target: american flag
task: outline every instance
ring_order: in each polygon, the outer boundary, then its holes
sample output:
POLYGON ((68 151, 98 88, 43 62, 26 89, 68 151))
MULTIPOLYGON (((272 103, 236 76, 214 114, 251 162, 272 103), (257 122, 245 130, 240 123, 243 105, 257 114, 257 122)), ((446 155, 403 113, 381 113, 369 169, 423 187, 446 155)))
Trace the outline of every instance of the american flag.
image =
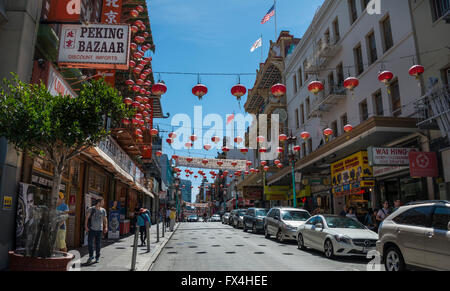
POLYGON ((271 17, 274 16, 275 12, 275 4, 274 4, 267 13, 264 17, 261 22, 261 24, 263 24, 270 20, 271 17))

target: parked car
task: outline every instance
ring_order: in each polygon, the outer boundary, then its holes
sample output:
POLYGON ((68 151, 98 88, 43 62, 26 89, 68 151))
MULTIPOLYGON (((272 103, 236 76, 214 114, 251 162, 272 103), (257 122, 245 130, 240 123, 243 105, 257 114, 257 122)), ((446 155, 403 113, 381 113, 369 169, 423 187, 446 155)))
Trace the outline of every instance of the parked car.
POLYGON ((382 222, 379 228, 379 239, 377 242, 377 250, 382 256, 382 260, 387 271, 401 271, 411 266, 425 269, 450 271, 450 201, 423 201, 409 204, 401 207, 382 222))
POLYGON ((235 217, 235 216, 238 210, 236 208, 234 211, 233 209, 230 213, 230 216, 228 220, 228 224, 232 226, 234 225, 233 219, 234 221, 235 217))
POLYGON ((198 222, 204 222, 204 218, 200 216, 198 218, 198 222))
POLYGON ((242 228, 243 226, 243 218, 247 211, 246 209, 239 209, 235 214, 233 221, 233 227, 236 228, 242 228))
POLYGON ((317 215, 312 217, 303 225, 299 229, 297 233, 298 249, 312 248, 324 252, 325 256, 330 259, 336 256, 367 256, 368 252, 375 250, 378 234, 370 230, 359 222, 351 218, 334 215, 317 215))
POLYGON ((189 217, 188 215, 187 222, 198 222, 199 217, 196 215, 190 215, 189 217))
POLYGON ((215 214, 211 216, 210 221, 211 222, 220 222, 221 220, 221 219, 220 215, 216 214, 215 214))
POLYGON ((273 234, 277 239, 280 243, 286 240, 296 240, 298 227, 304 224, 311 216, 307 210, 301 209, 285 207, 276 207, 272 208, 264 219, 264 224, 265 238, 270 238, 273 234))
POLYGON ((260 208, 249 208, 243 218, 243 231, 245 232, 249 229, 251 229, 253 233, 256 233, 264 230, 264 219, 266 216, 269 210, 268 209, 260 208))
POLYGON ((229 212, 225 212, 227 213, 223 214, 222 219, 222 224, 229 224, 230 213, 229 212))

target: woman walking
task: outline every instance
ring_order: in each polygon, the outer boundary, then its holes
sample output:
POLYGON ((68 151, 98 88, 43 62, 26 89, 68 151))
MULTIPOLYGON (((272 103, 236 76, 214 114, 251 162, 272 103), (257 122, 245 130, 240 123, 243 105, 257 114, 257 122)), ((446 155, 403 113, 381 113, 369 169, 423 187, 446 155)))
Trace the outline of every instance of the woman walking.
POLYGON ((141 243, 141 246, 144 246, 146 244, 145 242, 147 238, 146 225, 148 222, 151 227, 150 217, 147 213, 147 210, 143 208, 141 208, 140 211, 140 213, 137 218, 137 223, 139 227, 141 243))

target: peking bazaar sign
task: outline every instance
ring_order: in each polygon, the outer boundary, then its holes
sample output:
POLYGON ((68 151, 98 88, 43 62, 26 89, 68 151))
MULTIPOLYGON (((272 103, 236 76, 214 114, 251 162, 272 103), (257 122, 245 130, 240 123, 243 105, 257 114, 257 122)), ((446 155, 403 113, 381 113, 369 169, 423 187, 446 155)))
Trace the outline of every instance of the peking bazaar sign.
POLYGON ((79 22, 81 14, 81 0, 50 0, 49 11, 47 20, 51 22, 79 22))
POLYGON ((130 25, 92 24, 82 25, 63 25, 61 31, 61 38, 59 50, 58 61, 59 65, 63 67, 80 68, 111 69, 126 70, 129 68, 129 47, 131 34, 130 25))

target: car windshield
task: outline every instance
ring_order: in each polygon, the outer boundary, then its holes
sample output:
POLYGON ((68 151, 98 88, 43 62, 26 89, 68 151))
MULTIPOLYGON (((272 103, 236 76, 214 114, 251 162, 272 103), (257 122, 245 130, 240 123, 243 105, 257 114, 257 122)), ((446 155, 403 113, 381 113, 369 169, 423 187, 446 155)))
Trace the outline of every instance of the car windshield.
POLYGON ((343 217, 325 217, 326 222, 329 228, 334 228, 355 229, 365 229, 365 226, 355 220, 351 218, 343 217))
POLYGON ((256 210, 256 211, 255 215, 258 216, 267 216, 267 213, 268 211, 264 209, 259 209, 261 210, 256 210))
POLYGON ((241 210, 243 211, 239 211, 238 214, 240 216, 244 216, 246 212, 246 210, 241 210))
POLYGON ((305 221, 309 219, 310 217, 310 216, 307 212, 303 211, 287 210, 283 211, 282 212, 282 219, 288 221, 305 221))

